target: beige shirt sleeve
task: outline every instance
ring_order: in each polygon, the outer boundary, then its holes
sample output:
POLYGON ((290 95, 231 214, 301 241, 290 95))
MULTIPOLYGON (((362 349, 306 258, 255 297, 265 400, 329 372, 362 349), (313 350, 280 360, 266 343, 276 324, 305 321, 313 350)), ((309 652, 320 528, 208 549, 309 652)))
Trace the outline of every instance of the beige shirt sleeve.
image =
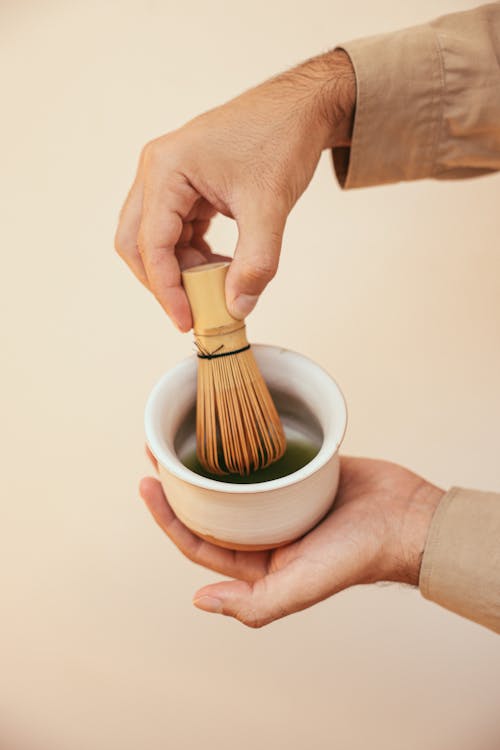
POLYGON ((422 561, 419 584, 422 595, 450 610, 500 633, 500 494, 453 488, 442 499, 433 517, 422 561))
POLYGON ((354 67, 357 86, 357 99, 351 148, 333 149, 334 165, 340 184, 347 189, 425 178, 456 178, 476 176, 500 169, 500 3, 496 2, 470 11, 444 16, 432 22, 404 30, 338 45, 348 53, 354 67))
MULTIPOLYGON (((334 166, 340 184, 346 189, 428 178, 465 178, 500 170, 500 3, 492 3, 467 12, 445 16, 430 23, 396 32, 359 40, 340 45, 348 54, 354 66, 357 85, 356 107, 351 147, 333 149, 334 166)), ((419 586, 424 597, 500 633, 500 494, 453 488, 443 498, 434 515, 423 557, 419 586)))

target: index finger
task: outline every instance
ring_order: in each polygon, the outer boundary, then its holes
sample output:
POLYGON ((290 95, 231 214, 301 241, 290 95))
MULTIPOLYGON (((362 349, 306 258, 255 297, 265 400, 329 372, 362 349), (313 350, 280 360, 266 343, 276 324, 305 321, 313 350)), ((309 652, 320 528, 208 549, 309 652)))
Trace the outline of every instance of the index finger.
POLYGON ((172 320, 182 332, 187 332, 192 326, 191 310, 181 282, 181 272, 175 253, 176 244, 181 236, 184 221, 200 196, 182 174, 165 171, 156 175, 154 171, 145 179, 142 216, 138 236, 138 245, 151 290, 172 320))

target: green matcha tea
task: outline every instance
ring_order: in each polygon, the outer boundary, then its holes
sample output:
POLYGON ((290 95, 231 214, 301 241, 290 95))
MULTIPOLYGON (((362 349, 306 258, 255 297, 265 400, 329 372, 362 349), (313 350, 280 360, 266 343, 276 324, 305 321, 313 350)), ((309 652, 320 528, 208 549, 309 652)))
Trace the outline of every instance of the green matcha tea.
POLYGON ((266 468, 251 473, 247 476, 242 476, 238 474, 215 475, 205 470, 197 458, 196 451, 191 451, 182 459, 182 463, 189 469, 199 475, 216 481, 240 484, 260 483, 284 477, 297 471, 310 462, 319 452, 319 447, 313 443, 302 440, 288 439, 286 450, 282 458, 266 468))

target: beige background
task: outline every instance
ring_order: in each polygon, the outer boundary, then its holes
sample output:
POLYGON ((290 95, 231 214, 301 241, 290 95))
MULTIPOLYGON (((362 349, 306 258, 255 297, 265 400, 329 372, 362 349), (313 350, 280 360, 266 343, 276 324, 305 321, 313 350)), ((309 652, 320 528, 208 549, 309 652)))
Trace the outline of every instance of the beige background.
MULTIPOLYGON (((149 389, 160 374, 192 351, 190 337, 178 335, 157 305, 112 252, 115 221, 143 143, 273 73, 345 39, 407 25, 471 4, 457 0, 425 0, 417 9, 396 0, 338 2, 334 0, 226 2, 131 0, 124 2, 3 2, 0 6, 2 272, 0 276, 2 347, 0 746, 3 750, 185 750, 201 746, 225 750, 261 748, 365 750, 497 750, 500 746, 500 654, 498 637, 423 600, 416 591, 392 586, 358 588, 257 632, 193 609, 190 601, 195 588, 218 578, 183 559, 151 521, 137 496, 137 481, 144 472, 142 411, 149 389)), ((343 193, 337 188, 326 153, 312 185, 289 220, 280 272, 249 322, 251 338, 296 348, 324 365, 343 386, 351 413, 345 451, 400 461, 445 487, 453 483, 500 490, 498 426, 500 422, 500 253, 498 247, 499 176, 458 184, 423 183, 343 193)), ((235 229, 223 219, 211 231, 214 245, 226 252, 234 247, 235 229)))

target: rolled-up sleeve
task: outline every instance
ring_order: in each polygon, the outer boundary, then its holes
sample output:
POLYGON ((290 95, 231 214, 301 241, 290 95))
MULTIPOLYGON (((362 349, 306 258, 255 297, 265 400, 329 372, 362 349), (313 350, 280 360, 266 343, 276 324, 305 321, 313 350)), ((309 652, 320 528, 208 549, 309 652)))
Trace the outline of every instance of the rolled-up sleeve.
POLYGON ((454 612, 500 633, 500 494, 457 488, 452 488, 442 499, 434 515, 425 547, 420 574, 419 587, 423 596, 454 612))
POLYGON ((353 41, 338 46, 349 55, 355 71, 357 88, 356 106, 351 147, 333 149, 333 159, 338 181, 346 189, 428 178, 456 178, 477 176, 500 169, 500 3, 493 3, 470 11, 444 16, 432 22, 396 32, 353 41))

